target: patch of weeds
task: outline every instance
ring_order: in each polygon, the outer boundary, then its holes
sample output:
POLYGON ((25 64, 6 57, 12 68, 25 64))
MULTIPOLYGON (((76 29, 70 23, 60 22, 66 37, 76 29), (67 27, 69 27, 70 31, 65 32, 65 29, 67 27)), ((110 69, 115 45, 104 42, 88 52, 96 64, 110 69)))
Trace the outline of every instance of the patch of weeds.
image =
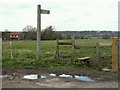
POLYGON ((82 66, 86 66, 86 62, 77 60, 75 60, 74 62, 73 60, 73 65, 78 67, 82 66))

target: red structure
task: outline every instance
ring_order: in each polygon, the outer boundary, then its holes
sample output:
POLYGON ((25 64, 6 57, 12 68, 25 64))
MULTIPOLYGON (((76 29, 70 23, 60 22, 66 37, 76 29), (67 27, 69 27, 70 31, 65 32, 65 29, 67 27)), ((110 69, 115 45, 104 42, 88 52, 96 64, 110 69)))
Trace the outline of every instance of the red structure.
POLYGON ((10 39, 20 39, 20 35, 22 35, 18 32, 11 32, 10 35, 10 39))

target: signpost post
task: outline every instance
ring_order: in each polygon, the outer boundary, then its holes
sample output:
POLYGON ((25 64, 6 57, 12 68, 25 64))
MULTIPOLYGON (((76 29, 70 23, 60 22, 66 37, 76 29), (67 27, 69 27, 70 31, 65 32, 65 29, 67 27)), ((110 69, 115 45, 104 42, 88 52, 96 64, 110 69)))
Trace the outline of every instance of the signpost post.
POLYGON ((41 47, 40 49, 41 36, 41 14, 50 14, 50 11, 49 10, 45 10, 41 9, 41 5, 38 5, 37 8, 37 41, 36 52, 36 56, 37 60, 40 59, 40 55, 41 47))

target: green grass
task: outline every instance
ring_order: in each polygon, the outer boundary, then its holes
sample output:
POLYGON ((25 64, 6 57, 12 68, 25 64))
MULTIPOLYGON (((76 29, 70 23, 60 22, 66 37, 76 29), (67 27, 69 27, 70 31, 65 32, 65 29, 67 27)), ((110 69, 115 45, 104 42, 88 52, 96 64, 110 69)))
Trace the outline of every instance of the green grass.
MULTIPOLYGON (((46 68, 63 67, 82 67, 86 66, 86 63, 78 61, 77 62, 73 61, 72 62, 70 57, 64 58, 58 59, 60 60, 54 59, 54 57, 56 49, 56 40, 51 40, 49 41, 42 41, 41 44, 41 60, 36 61, 36 41, 12 41, 13 58, 10 57, 10 53, 9 42, 3 42, 2 48, 3 52, 2 50, 3 57, 2 62, 3 67, 10 68, 42 68, 40 67, 46 68)), ((84 49, 80 48, 82 49, 76 49, 75 52, 75 56, 76 58, 80 57, 89 56, 93 58, 94 60, 90 61, 92 62, 90 67, 92 68, 96 68, 98 65, 98 61, 96 61, 95 57, 96 53, 95 49, 84 49)), ((101 67, 106 66, 106 67, 110 67, 111 61, 111 57, 107 55, 110 54, 111 54, 111 47, 100 47, 100 55, 106 55, 105 57, 101 57, 99 62, 100 62, 99 66, 101 67)), ((87 39, 85 40, 76 40, 76 45, 94 45, 98 42, 104 42, 108 43, 112 41, 111 40, 99 39, 97 40, 95 39, 91 40, 87 39)), ((71 56, 71 46, 60 46, 60 53, 64 55, 68 55, 71 56)), ((69 42, 72 40, 60 40, 65 42, 69 42)))

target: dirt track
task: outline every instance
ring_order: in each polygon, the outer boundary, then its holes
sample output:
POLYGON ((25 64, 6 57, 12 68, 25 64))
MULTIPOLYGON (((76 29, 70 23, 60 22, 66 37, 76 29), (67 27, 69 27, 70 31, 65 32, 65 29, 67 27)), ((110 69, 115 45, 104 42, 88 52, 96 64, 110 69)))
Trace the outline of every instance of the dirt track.
POLYGON ((43 71, 39 70, 41 71, 33 70, 10 70, 6 71, 6 70, 2 73, 5 73, 11 75, 13 72, 17 74, 16 75, 14 79, 3 79, 2 86, 4 88, 118 88, 118 82, 117 77, 115 78, 116 77, 112 77, 117 75, 108 76, 107 74, 107 78, 104 74, 104 77, 102 74, 102 77, 100 76, 97 77, 93 75, 93 76, 96 81, 96 82, 93 83, 80 81, 74 79, 64 78, 55 77, 53 78, 42 79, 40 78, 36 80, 26 80, 21 78, 21 76, 26 75, 24 74, 36 73, 40 75, 45 73, 47 73, 45 72, 50 73, 50 71, 43 71))
POLYGON ((57 78, 53 78, 53 79, 42 80, 36 81, 22 80, 14 80, 16 79, 12 80, 4 80, 3 83, 3 88, 118 88, 118 82, 113 81, 109 82, 110 81, 104 82, 89 83, 87 82, 73 81, 68 81, 57 78))

